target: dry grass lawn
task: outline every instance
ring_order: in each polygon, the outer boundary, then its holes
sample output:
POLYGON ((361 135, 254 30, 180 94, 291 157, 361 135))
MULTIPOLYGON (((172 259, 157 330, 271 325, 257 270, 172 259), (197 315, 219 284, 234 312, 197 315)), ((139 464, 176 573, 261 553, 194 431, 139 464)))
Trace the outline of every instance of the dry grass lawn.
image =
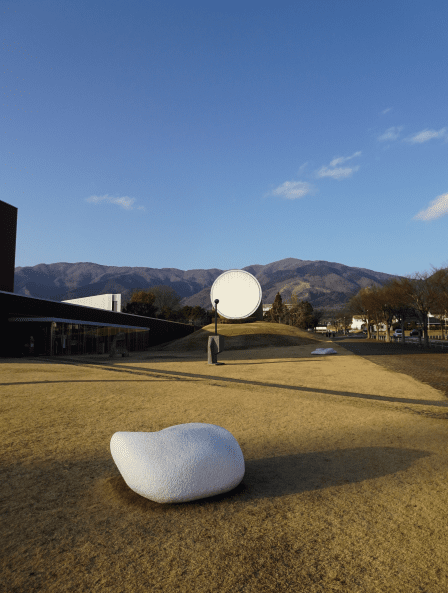
POLYGON ((448 447, 447 400, 439 391, 408 376, 388 371, 345 350, 341 345, 288 326, 259 322, 250 325, 220 325, 218 331, 226 337, 226 351, 219 355, 220 366, 207 365, 206 343, 214 324, 176 342, 125 358, 78 357, 71 359, 0 359, 1 442, 0 447, 1 492, 0 501, 1 569, 0 592, 177 592, 212 593, 261 592, 446 593, 448 589, 448 447), (230 493, 187 503, 159 505, 134 493, 126 485, 112 459, 109 442, 116 431, 154 431, 187 422, 211 423, 224 427, 235 436, 245 456, 246 472, 242 483, 230 493), (310 355, 318 347, 332 347, 339 353, 329 356, 310 355))

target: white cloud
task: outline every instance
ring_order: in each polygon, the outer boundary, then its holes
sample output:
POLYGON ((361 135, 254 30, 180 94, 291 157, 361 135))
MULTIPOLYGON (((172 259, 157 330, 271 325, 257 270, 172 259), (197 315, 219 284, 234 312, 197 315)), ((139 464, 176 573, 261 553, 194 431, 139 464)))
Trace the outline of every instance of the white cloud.
POLYGON ((309 163, 308 164, 308 161, 304 163, 300 166, 298 173, 298 175, 302 175, 309 163))
POLYGON ((443 138, 447 136, 447 128, 443 128, 438 131, 426 129, 405 140, 413 144, 418 143, 423 143, 435 138, 443 138))
POLYGON ((379 141, 383 141, 394 140, 398 139, 400 133, 403 128, 403 126, 394 126, 396 127, 391 127, 386 130, 382 135, 377 138, 379 141))
POLYGON ((361 151, 358 151, 347 157, 336 157, 331 161, 329 166, 322 166, 316 173, 317 177, 321 178, 324 177, 328 177, 339 180, 349 177, 360 168, 359 166, 351 167, 336 167, 336 166, 361 155, 361 151))
POLYGON ((289 199, 299 199, 312 192, 314 188, 312 185, 306 182, 296 181, 287 181, 272 191, 272 195, 279 196, 289 199))
POLYGON ((391 111, 393 109, 390 107, 385 109, 381 112, 383 115, 391 111))
MULTIPOLYGON (((124 209, 129 210, 135 209, 133 207, 134 202, 136 201, 135 198, 130 198, 126 196, 114 198, 107 195, 102 196, 92 196, 86 199, 87 202, 94 203, 106 202, 115 204, 120 206, 124 209)), ((142 210, 146 209, 142 205, 136 209, 142 210)))
POLYGON ((443 216, 448 214, 448 193, 439 196, 434 200, 430 202, 430 206, 425 210, 420 211, 413 219, 427 221, 442 217, 443 216))
POLYGON ((318 177, 330 177, 338 180, 343 179, 349 177, 361 167, 357 166, 355 167, 350 167, 330 169, 327 167, 322 167, 317 173, 318 177))
POLYGON ((334 167, 339 164, 341 164, 353 158, 361 155, 361 151, 357 151, 352 155, 348 157, 338 157, 334 159, 330 162, 330 167, 334 167))

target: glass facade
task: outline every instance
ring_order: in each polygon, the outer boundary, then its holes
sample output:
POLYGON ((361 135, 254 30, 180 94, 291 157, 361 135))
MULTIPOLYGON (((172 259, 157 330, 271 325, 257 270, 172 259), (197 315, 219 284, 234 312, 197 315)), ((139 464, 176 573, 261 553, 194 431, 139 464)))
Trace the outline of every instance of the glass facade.
POLYGON ((49 356, 95 354, 110 354, 112 342, 114 336, 119 333, 124 334, 125 346, 128 352, 142 351, 148 348, 150 331, 148 328, 100 324, 96 324, 89 322, 76 322, 72 320, 44 319, 29 319, 9 319, 11 351, 12 356, 44 355, 49 356))

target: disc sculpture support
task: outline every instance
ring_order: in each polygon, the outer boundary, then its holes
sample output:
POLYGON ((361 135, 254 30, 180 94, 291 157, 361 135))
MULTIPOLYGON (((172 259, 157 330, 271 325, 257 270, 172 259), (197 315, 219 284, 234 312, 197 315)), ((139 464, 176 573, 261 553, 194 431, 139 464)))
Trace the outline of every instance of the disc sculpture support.
POLYGON ((211 300, 214 305, 215 311, 215 334, 208 337, 208 364, 220 365, 224 364, 217 361, 217 355, 224 350, 224 336, 217 333, 217 318, 218 312, 222 316, 228 319, 243 319, 248 317, 255 313, 259 307, 261 302, 262 293, 260 284, 252 274, 243 270, 228 270, 219 276, 215 281, 211 290, 211 300), (221 304, 218 310, 218 303, 222 303, 221 304))

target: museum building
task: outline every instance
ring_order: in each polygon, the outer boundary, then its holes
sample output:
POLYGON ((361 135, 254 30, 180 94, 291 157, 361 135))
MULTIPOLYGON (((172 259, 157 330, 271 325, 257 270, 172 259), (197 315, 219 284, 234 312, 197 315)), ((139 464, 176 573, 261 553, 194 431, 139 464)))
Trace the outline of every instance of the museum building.
POLYGON ((122 338, 121 343, 128 352, 143 351, 151 346, 171 341, 188 335, 195 331, 195 327, 187 324, 140 316, 121 312, 121 295, 110 294, 74 299, 62 302, 14 294, 14 279, 17 221, 18 208, 0 200, 0 357, 77 355, 84 354, 110 354, 115 336, 122 338))

